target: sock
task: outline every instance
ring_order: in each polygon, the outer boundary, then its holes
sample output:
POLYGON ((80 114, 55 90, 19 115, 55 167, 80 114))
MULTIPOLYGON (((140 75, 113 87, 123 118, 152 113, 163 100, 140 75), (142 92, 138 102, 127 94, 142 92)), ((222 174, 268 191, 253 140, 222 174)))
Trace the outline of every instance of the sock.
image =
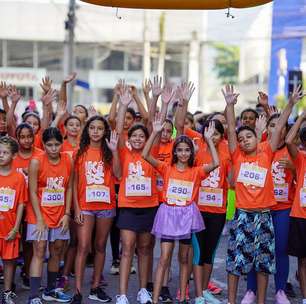
POLYGON ((37 297, 38 297, 39 293, 39 289, 41 285, 41 277, 30 277, 30 297, 31 299, 37 297))
POLYGON ((58 273, 59 272, 52 272, 48 271, 47 276, 47 290, 50 291, 55 289, 56 287, 56 281, 58 273))

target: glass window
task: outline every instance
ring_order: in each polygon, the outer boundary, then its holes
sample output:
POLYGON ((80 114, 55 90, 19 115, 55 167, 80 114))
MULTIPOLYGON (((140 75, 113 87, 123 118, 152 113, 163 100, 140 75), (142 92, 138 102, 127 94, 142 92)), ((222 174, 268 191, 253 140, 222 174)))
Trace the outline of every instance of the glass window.
POLYGON ((113 94, 113 90, 111 89, 99 89, 98 92, 98 99, 99 103, 110 103, 112 102, 113 94))
POLYGON ((12 41, 8 40, 7 42, 8 66, 19 67, 33 67, 33 42, 29 41, 12 41))
POLYGON ((173 61, 166 60, 165 63, 165 73, 166 77, 181 77, 182 75, 182 64, 181 62, 173 61))
POLYGON ((49 71, 56 70, 62 70, 63 65, 63 43, 59 42, 38 42, 38 67, 48 69, 49 71))
POLYGON ((83 70, 93 69, 94 45, 88 44, 77 44, 75 48, 75 52, 76 68, 79 69, 85 69, 83 70))
POLYGON ((142 56, 138 55, 130 54, 128 56, 128 70, 133 71, 141 71, 142 69, 142 56))
POLYGON ((120 51, 111 51, 109 55, 105 60, 101 62, 101 64, 100 68, 103 70, 123 70, 124 68, 124 53, 120 51))

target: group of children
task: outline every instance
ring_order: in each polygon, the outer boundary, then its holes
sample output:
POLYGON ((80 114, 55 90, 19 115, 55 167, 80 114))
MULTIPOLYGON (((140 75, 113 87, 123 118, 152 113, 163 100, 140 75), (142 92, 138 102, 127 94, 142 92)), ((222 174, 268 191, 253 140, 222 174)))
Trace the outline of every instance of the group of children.
POLYGON ((288 120, 294 107, 304 95, 300 87, 295 88, 289 99, 286 107, 281 113, 269 106, 267 96, 260 91, 256 110, 250 108, 243 111, 237 124, 235 108, 239 95, 230 84, 222 90, 225 101, 225 110, 207 115, 199 112, 194 115, 188 112, 188 103, 195 89, 192 83, 183 83, 176 87, 166 83, 162 86, 162 79, 158 77, 144 83, 143 90, 146 106, 142 102, 136 88, 121 81, 115 86, 111 109, 107 116, 99 115, 93 107, 75 106, 72 113, 68 113, 66 86, 77 76, 73 74, 63 80, 59 92, 53 89, 51 80, 47 77, 42 80, 42 118, 31 103, 19 119, 14 112, 21 96, 15 87, 1 82, 0 93, 4 109, 0 111, 0 254, 3 264, 4 281, 3 304, 15 304, 14 279, 17 259, 22 248, 23 262, 23 282, 30 288, 28 304, 41 304, 42 300, 79 304, 83 302, 82 289, 87 258, 90 253, 95 257, 89 298, 104 303, 113 301, 101 284, 108 237, 112 231, 114 267, 120 267, 119 291, 116 300, 116 304, 128 304, 128 283, 134 255, 137 254, 139 281, 137 300, 140 304, 173 302, 167 287, 175 241, 179 242, 179 303, 188 303, 187 285, 192 271, 195 283, 195 303, 220 304, 209 288, 215 254, 226 220, 228 191, 236 191, 235 217, 230 222, 226 268, 228 275, 228 303, 235 304, 239 277, 247 274, 247 290, 241 304, 265 303, 269 273, 275 276, 275 303, 290 304, 285 292, 289 269, 289 254, 298 258, 298 277, 304 304, 306 298, 306 110, 299 116, 293 126, 289 126, 288 120), (60 280, 67 284, 69 272, 76 273, 73 298, 56 284, 63 255, 66 259, 60 280), (161 252, 157 268, 153 271, 153 253, 156 239, 160 241, 161 252), (47 285, 40 296, 43 266, 47 254, 47 285), (139 116, 133 108, 132 104, 138 108, 139 116), (119 260, 119 240, 121 245, 121 255, 119 260), (55 115, 52 108, 56 105, 55 115))

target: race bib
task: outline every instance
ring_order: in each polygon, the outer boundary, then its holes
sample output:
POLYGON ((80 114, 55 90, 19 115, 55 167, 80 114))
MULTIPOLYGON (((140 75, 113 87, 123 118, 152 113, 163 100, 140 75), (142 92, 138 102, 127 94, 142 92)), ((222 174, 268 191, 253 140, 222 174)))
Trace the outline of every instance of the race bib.
POLYGON ((126 196, 151 196, 151 178, 147 177, 139 176, 141 177, 130 177, 126 179, 126 186, 125 193, 126 191, 126 196))
POLYGON ((259 187, 264 187, 267 173, 267 169, 255 165, 245 164, 247 163, 242 163, 240 167, 240 169, 237 181, 242 183, 247 184, 253 185, 259 187))
POLYGON ((162 191, 163 190, 163 186, 164 184, 163 179, 162 177, 158 175, 156 179, 156 183, 157 189, 158 191, 162 191))
POLYGON ((218 207, 222 207, 223 205, 223 189, 217 188, 204 187, 200 187, 199 196, 199 202, 198 200, 199 205, 204 206, 218 207))
POLYGON ((16 191, 12 189, 2 189, 4 188, 0 189, 0 211, 4 211, 4 212, 8 211, 14 207, 15 197, 16 191))
POLYGON ((41 204, 43 206, 51 207, 56 206, 63 206, 65 201, 65 192, 64 188, 54 189, 43 188, 41 204))
POLYGON ((285 184, 274 184, 274 195, 277 202, 287 202, 288 200, 288 185, 287 183, 285 184))
POLYGON ((110 203, 110 192, 109 187, 108 187, 101 185, 92 185, 86 187, 86 201, 87 203, 94 202, 99 202, 110 203))
POLYGON ((304 177, 303 188, 306 188, 306 174, 305 172, 304 177))
POLYGON ((301 188, 300 191, 300 199, 301 207, 306 208, 306 188, 301 188))
POLYGON ((193 189, 194 184, 191 182, 173 179, 169 179, 169 182, 167 192, 167 203, 171 205, 185 206, 187 202, 187 201, 191 201, 193 189))

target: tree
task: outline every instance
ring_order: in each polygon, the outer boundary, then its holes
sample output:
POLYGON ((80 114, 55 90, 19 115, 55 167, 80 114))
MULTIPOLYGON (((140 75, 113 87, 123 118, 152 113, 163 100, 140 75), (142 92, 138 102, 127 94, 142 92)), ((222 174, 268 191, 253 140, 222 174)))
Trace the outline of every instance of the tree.
POLYGON ((217 52, 215 59, 215 63, 214 70, 217 74, 218 78, 220 79, 222 84, 230 83, 235 84, 238 82, 239 60, 240 56, 239 51, 239 46, 227 45, 223 43, 213 43, 213 46, 217 52))

